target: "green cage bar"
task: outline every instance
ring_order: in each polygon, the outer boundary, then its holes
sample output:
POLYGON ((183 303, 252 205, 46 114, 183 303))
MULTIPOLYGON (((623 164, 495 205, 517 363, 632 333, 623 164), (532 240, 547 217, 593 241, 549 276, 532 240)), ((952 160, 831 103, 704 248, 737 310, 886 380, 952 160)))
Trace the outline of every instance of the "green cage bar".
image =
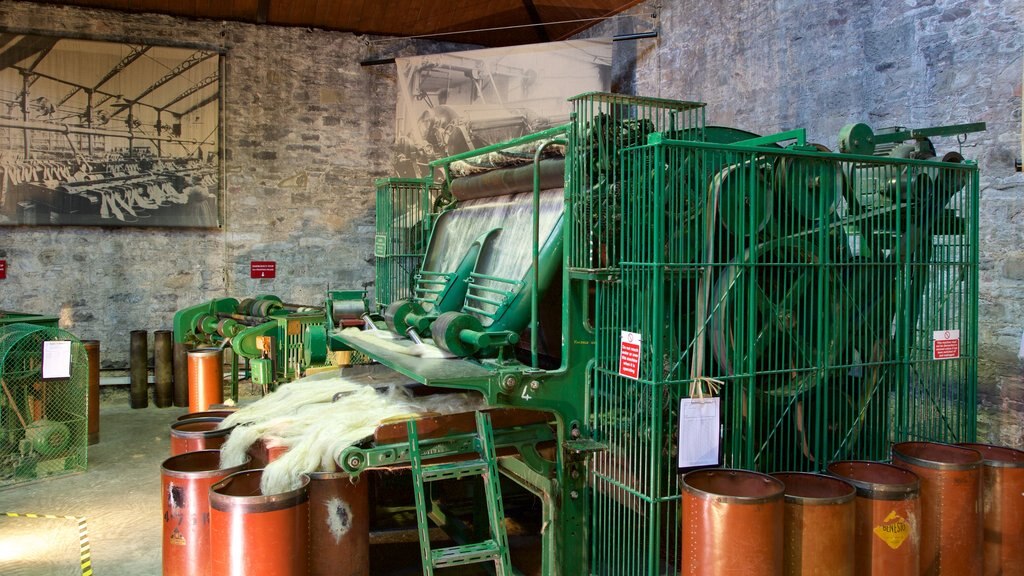
POLYGON ((440 188, 420 179, 387 178, 377 180, 376 215, 376 229, 374 251, 376 261, 375 300, 377 310, 382 311, 393 301, 413 296, 414 277, 419 271, 423 256, 426 250, 433 219, 431 211, 433 201, 439 196, 440 188))
MULTIPOLYGON (((592 471, 592 544, 593 574, 658 574, 679 572, 679 484, 677 427, 679 398, 688 397, 695 378, 712 378, 722 382, 722 465, 768 472, 787 470, 819 471, 840 459, 885 460, 891 443, 914 438, 956 443, 976 437, 977 293, 977 166, 966 162, 873 157, 829 153, 813 147, 750 146, 673 139, 660 135, 619 152, 614 217, 602 232, 613 269, 595 280, 595 369, 590 397, 594 438, 609 447, 594 457, 592 471), (642 342, 637 378, 620 374, 620 351, 624 331, 642 342)), ((593 240, 594 228, 573 227, 574 246, 593 240)), ((573 207, 576 214, 608 209, 601 199, 601 206, 573 207)))

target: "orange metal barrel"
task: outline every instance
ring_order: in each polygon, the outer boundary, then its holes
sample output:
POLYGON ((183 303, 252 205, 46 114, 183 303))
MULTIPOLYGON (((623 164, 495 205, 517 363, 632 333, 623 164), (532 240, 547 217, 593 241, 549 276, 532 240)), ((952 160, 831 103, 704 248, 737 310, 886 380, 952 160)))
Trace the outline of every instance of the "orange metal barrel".
POLYGON ((344 472, 319 472, 310 474, 309 493, 310 521, 309 528, 310 576, 363 576, 369 574, 369 505, 368 482, 365 478, 354 480, 344 472))
POLYGON ((286 452, 288 448, 285 446, 276 446, 268 447, 266 441, 261 438, 252 444, 249 448, 247 452, 252 462, 252 468, 263 468, 286 452))
POLYGON ((88 361, 88 396, 87 415, 88 445, 99 443, 99 413, 100 391, 99 387, 100 381, 100 340, 82 340, 86 352, 88 361))
POLYGON ((161 468, 163 512, 163 532, 162 547, 164 576, 193 576, 210 574, 209 491, 213 484, 233 473, 242 470, 246 465, 223 469, 219 468, 220 450, 206 450, 174 456, 164 461, 161 468))
POLYGON ((919 576, 920 564, 920 480, 913 472, 888 464, 862 461, 839 461, 828 466, 828 472, 852 484, 856 490, 855 572, 857 576, 919 576))
POLYGON ((264 495, 259 488, 263 470, 249 470, 236 473, 215 484, 210 490, 211 519, 212 573, 218 576, 249 576, 259 574, 282 576, 304 576, 308 574, 308 561, 307 554, 309 511, 308 478, 304 478, 300 488, 282 494, 264 495))
POLYGON ((707 576, 744 575, 775 576, 783 574, 783 483, 773 477, 754 472, 724 469, 707 469, 688 473, 682 477, 682 557, 684 561, 681 573, 685 576, 707 576))
POLYGON ((200 418, 217 418, 224 419, 237 410, 233 408, 227 408, 225 409, 218 409, 199 412, 190 412, 177 417, 176 421, 182 421, 200 418))
POLYGON ((171 440, 171 456, 189 452, 213 449, 218 449, 226 440, 231 428, 221 429, 216 428, 222 422, 223 418, 198 418, 190 420, 177 421, 172 424, 170 432, 171 440))
POLYGON ((784 573, 788 576, 853 576, 855 563, 856 491, 853 486, 839 478, 817 474, 791 472, 772 474, 785 484, 784 505, 784 573))
POLYGON ((983 458, 982 487, 984 542, 984 576, 1024 576, 1024 451, 991 445, 966 443, 960 445, 980 452, 983 458))
POLYGON ((981 497, 982 457, 978 451, 952 445, 929 442, 903 442, 892 447, 892 464, 913 471, 921 480, 921 574, 940 576, 981 576, 983 559, 981 497))
POLYGON ((223 403, 223 351, 218 348, 201 348, 187 352, 189 397, 189 412, 207 411, 211 405, 223 403))

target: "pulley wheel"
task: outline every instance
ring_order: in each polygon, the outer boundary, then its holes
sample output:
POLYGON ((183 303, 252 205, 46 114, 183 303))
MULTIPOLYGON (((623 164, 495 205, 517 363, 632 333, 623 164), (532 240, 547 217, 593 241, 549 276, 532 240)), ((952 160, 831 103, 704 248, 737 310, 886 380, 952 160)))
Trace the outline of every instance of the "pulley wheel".
POLYGON ((397 334, 404 336, 410 327, 410 325, 407 319, 410 314, 423 314, 423 308, 416 302, 407 299, 403 299, 392 302, 385 310, 384 315, 385 322, 389 329, 397 334))
MULTIPOLYGON (((845 177, 838 162, 831 160, 800 157, 793 158, 779 157, 775 171, 776 186, 788 206, 799 215, 808 220, 826 219, 834 213, 841 193, 845 184, 845 177)), ((828 148, 819 144, 811 144, 822 152, 831 152, 828 148)))
POLYGON ((480 347, 462 340, 458 336, 465 330, 483 332, 483 326, 478 318, 464 313, 451 311, 441 314, 431 327, 431 331, 435 343, 444 350, 461 357, 469 356, 478 351, 480 347))
POLYGON ((303 354, 304 366, 307 367, 325 363, 327 356, 327 332, 324 326, 317 324, 306 325, 303 335, 303 354))
POLYGON ((869 156, 874 154, 875 148, 874 134, 872 129, 867 124, 859 123, 845 125, 841 130, 839 135, 840 145, 840 152, 845 153, 869 156))
POLYGON ((718 194, 718 208, 721 222, 730 233, 737 236, 747 236, 765 229, 771 217, 774 193, 771 181, 766 172, 768 166, 762 166, 755 158, 750 161, 731 165, 718 172, 711 180, 711 194, 718 194))
POLYGON ((814 387, 824 378, 823 365, 832 365, 837 353, 837 341, 843 321, 841 296, 837 293, 838 280, 831 269, 822 274, 816 246, 803 240, 786 239, 758 245, 755 258, 748 251, 742 261, 735 261, 723 270, 713 288, 710 310, 709 334, 713 355, 726 375, 755 373, 757 390, 779 397, 796 396, 814 387), (758 266, 751 267, 746 263, 752 259, 758 266))

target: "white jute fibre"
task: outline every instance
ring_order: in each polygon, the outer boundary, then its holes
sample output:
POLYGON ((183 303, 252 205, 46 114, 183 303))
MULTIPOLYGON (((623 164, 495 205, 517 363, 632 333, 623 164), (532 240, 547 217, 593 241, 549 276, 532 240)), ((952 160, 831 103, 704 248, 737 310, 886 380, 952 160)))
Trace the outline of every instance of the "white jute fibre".
POLYGON ((442 394, 412 398, 404 388, 392 387, 382 392, 367 383, 333 373, 328 373, 294 381, 250 405, 242 408, 225 420, 223 427, 235 426, 221 450, 221 466, 239 465, 245 461, 247 451, 256 441, 262 439, 268 448, 285 447, 287 451, 265 467, 260 487, 264 494, 275 494, 299 488, 302 474, 318 471, 332 471, 336 469, 334 459, 342 450, 372 435, 377 426, 385 421, 407 419, 431 412, 444 414, 477 410, 485 405, 478 394, 442 394))

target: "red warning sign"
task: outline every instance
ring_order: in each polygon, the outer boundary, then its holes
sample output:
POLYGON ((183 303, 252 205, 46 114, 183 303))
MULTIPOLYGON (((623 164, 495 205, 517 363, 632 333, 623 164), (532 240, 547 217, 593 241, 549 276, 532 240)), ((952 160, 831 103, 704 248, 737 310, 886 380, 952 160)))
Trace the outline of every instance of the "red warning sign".
POLYGON ((933 331, 933 360, 948 359, 955 359, 960 357, 960 335, 959 330, 947 330, 943 331, 933 331))
POLYGON ((0 260, 0 280, 5 279, 6 279, 7 273, 7 265, 6 260, 0 260))
POLYGON ((639 379, 639 374, 642 340, 641 335, 637 333, 622 331, 621 336, 619 367, 619 374, 626 377, 634 379, 639 379))
POLYGON ((251 261, 250 266, 250 277, 258 279, 271 279, 276 278, 276 261, 251 261))

